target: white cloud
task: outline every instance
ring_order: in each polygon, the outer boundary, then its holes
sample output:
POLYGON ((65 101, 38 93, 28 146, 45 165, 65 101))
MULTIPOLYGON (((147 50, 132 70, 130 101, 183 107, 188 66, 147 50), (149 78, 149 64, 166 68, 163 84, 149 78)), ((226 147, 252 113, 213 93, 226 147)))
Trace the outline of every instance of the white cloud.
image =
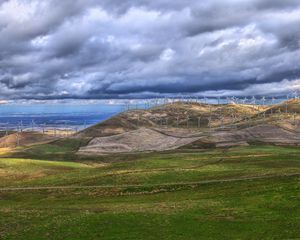
POLYGON ((236 0, 170 1, 160 0, 156 1, 116 0, 105 1, 85 0, 46 0, 42 1, 32 0, 10 0, 1 2, 0 10, 0 94, 6 98, 50 98, 62 98, 66 97, 83 98, 103 98, 169 95, 183 93, 239 94, 268 93, 273 94, 288 91, 283 85, 283 79, 288 79, 286 83, 291 84, 300 77, 300 34, 299 30, 300 18, 300 2, 295 0, 284 1, 274 0, 259 1, 255 0, 240 1, 236 0))
POLYGON ((162 52, 160 56, 160 60, 165 61, 171 61, 174 57, 176 53, 173 49, 167 48, 169 49, 166 49, 162 52))

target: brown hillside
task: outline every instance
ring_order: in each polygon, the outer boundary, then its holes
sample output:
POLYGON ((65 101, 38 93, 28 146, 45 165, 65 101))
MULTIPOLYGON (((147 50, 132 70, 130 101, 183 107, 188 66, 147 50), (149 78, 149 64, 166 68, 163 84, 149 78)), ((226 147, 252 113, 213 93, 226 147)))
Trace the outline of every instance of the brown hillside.
POLYGON ((267 114, 276 113, 300 113, 300 99, 294 99, 272 106, 268 109, 266 111, 267 114))
POLYGON ((54 140, 54 137, 40 133, 36 132, 23 132, 21 133, 14 133, 0 138, 0 148, 13 147, 30 145, 35 144, 43 143, 49 141, 54 140))
POLYGON ((267 109, 256 114, 250 118, 244 120, 237 123, 238 126, 242 128, 248 125, 253 126, 263 124, 270 124, 296 131, 300 131, 300 100, 295 98, 294 100, 290 100, 282 103, 271 106, 267 109))
POLYGON ((218 105, 193 103, 176 102, 178 103, 167 104, 147 110, 132 110, 122 113, 103 122, 93 126, 79 133, 78 136, 83 137, 96 137, 109 136, 126 132, 137 129, 141 127, 170 127, 189 128, 208 127, 209 123, 209 119, 211 119, 211 126, 216 127, 222 124, 228 124, 259 113, 260 110, 264 110, 265 108, 256 106, 231 104, 218 105))

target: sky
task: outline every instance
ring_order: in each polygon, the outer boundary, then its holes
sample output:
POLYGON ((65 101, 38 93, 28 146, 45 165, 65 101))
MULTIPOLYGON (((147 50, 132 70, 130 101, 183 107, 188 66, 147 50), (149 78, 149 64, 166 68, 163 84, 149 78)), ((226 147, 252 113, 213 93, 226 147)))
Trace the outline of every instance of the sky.
POLYGON ((42 0, 0 0, 0 99, 99 99, 140 98, 189 95, 196 96, 222 96, 281 95, 290 93, 300 88, 300 0, 294 0, 155 0, 42 0))

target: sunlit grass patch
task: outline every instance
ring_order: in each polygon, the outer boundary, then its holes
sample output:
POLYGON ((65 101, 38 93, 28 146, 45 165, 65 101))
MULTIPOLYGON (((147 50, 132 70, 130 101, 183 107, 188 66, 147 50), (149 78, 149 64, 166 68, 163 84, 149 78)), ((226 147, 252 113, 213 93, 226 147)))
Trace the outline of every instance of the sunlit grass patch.
POLYGON ((11 148, 0 148, 0 156, 3 155, 11 153, 15 150, 11 148))

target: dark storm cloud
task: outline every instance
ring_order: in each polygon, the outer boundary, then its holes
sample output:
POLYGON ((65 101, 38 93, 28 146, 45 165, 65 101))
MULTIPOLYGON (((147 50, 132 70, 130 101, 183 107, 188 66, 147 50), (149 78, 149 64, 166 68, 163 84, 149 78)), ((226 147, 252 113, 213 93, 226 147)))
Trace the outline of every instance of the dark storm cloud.
POLYGON ((118 98, 179 94, 219 95, 234 94, 241 95, 254 94, 281 94, 299 87, 300 71, 300 2, 296 0, 206 0, 202 1, 182 0, 178 1, 162 0, 155 1, 137 0, 106 0, 102 1, 90 0, 47 0, 43 1, 33 0, 9 0, 0 2, 0 90, 1 98, 23 98, 50 99, 73 98, 118 98))

